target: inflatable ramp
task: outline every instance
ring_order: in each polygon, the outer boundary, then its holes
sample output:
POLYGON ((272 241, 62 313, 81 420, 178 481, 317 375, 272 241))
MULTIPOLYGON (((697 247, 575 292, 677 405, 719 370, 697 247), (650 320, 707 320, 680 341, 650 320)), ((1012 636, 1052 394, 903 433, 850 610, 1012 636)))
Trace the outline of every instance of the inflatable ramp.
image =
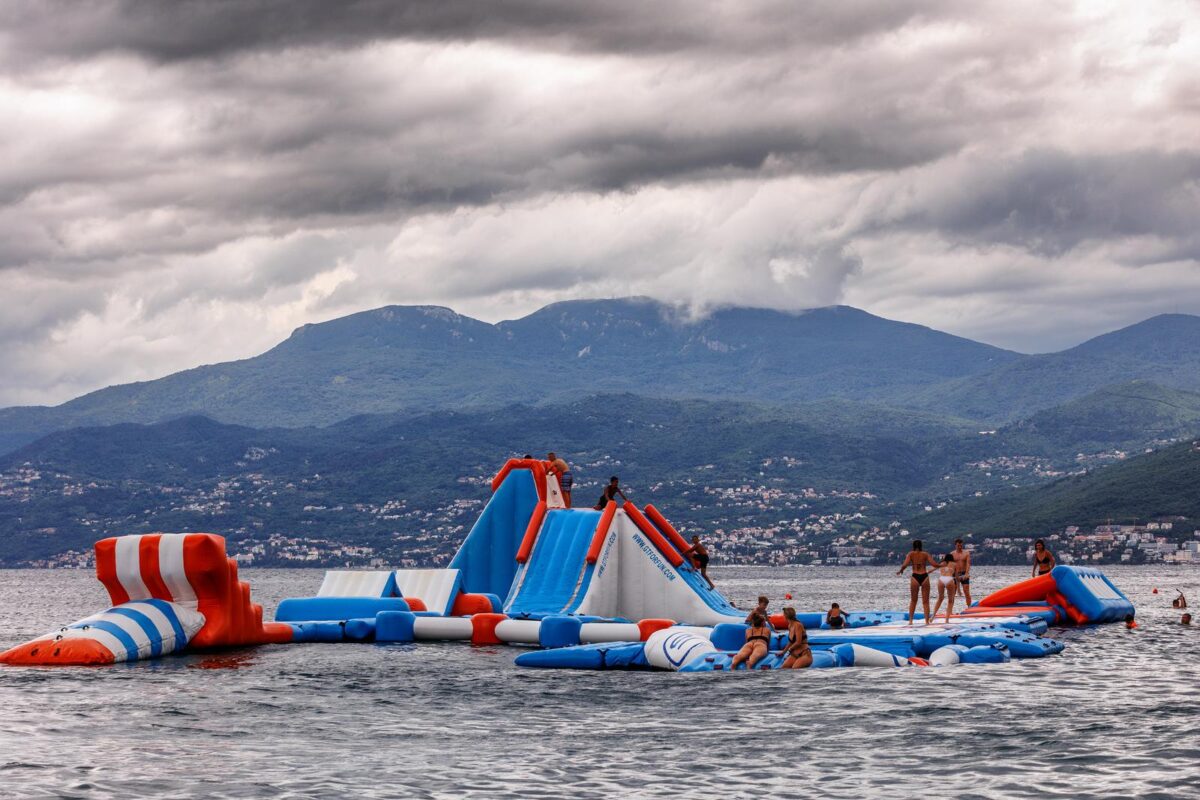
POLYGON ((969 613, 980 607, 1019 608, 1026 604, 1039 608, 1048 608, 1056 610, 1076 624, 1090 624, 1116 622, 1136 612, 1133 603, 1107 576, 1095 568, 1059 565, 1049 573, 1017 583, 983 598, 969 613))
POLYGON ((39 639, 0 654, 0 662, 28 664, 98 664, 151 657, 179 650, 185 645, 196 649, 292 641, 292 627, 262 622, 262 607, 251 602, 249 585, 239 580, 236 562, 226 556, 224 537, 206 533, 134 535, 100 540, 95 546, 97 577, 106 588, 114 607, 102 614, 82 620, 48 636, 61 645, 47 648, 39 639))

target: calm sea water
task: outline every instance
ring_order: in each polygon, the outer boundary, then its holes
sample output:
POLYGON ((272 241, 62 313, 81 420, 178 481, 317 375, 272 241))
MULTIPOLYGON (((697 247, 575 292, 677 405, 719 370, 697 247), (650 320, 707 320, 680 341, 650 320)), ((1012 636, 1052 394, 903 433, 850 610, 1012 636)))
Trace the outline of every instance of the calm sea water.
MULTIPOLYGON (((1115 796, 1170 797, 1200 796, 1200 629, 1181 628, 1167 589, 1181 587, 1200 604, 1200 569, 1111 568, 1109 574, 1137 603, 1142 627, 1057 631, 1069 646, 1062 656, 1002 665, 931 669, 866 669, 695 675, 521 670, 512 665, 517 648, 475 648, 458 644, 278 646, 107 668, 51 669, 0 668, 0 797, 589 797, 764 796, 1115 796)), ((718 584, 741 606, 765 591, 777 606, 788 591, 799 609, 820 609, 835 599, 851 610, 899 608, 906 602, 906 582, 887 569, 713 569, 718 584)), ((107 597, 89 572, 0 570, 0 648, 5 648, 105 607, 107 597)), ((316 570, 247 570, 243 573, 270 614, 280 598, 314 594, 323 575, 316 570)), ((1017 568, 978 568, 975 582, 985 593, 1027 575, 1017 568)))

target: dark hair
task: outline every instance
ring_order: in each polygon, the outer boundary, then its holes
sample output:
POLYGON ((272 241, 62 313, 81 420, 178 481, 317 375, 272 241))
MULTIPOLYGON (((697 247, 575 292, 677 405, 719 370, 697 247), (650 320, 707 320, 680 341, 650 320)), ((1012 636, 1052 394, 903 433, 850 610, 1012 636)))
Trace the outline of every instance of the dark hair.
POLYGON ((532 457, 532 455, 528 453, 527 453, 522 457, 525 459, 531 459, 532 457))
POLYGON ((1192 617, 1191 613, 1184 613, 1181 618, 1181 622, 1185 624, 1190 624, 1192 617))
POLYGON ((769 599, 764 595, 760 595, 757 599, 759 604, 765 603, 769 603, 769 599))
POLYGON ((1035 547, 1039 545, 1041 545, 1044 549, 1045 545, 1045 544, 1044 540, 1039 538, 1035 542, 1035 547))
POLYGON ((923 545, 921 540, 912 540, 912 548, 914 551, 918 551, 922 550, 923 545))
POLYGON ((953 557, 950 553, 946 553, 943 558, 943 563, 953 563, 953 557))
POLYGON ((963 544, 963 539, 959 538, 957 538, 954 543, 957 544, 963 544))
POLYGON ((753 611, 750 616, 750 623, 751 627, 760 627, 764 625, 766 621, 764 615, 757 611, 753 611))
POLYGON ((615 476, 611 476, 610 480, 610 484, 611 483, 619 482, 619 477, 614 475, 615 476))
POLYGON ((794 607, 784 607, 782 611, 785 618, 790 621, 796 621, 796 613, 794 607))
POLYGON ((833 602, 831 608, 841 609, 838 603, 837 602, 833 602))
POLYGON ((551 451, 547 453, 548 457, 549 458, 553 458, 556 456, 556 452, 551 451))

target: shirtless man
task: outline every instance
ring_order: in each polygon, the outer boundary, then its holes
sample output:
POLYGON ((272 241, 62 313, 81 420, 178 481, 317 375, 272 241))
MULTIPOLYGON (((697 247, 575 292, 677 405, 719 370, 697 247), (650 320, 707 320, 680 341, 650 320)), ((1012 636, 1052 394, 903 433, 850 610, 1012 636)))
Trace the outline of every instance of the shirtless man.
POLYGON ((932 620, 930 612, 930 589, 929 578, 931 570, 936 567, 934 560, 928 553, 924 552, 921 540, 913 540, 912 545, 912 550, 907 554, 902 566, 896 574, 901 575, 908 567, 912 566, 912 575, 910 579, 910 602, 908 618, 909 624, 913 623, 918 595, 920 593, 923 603, 925 624, 931 624, 932 620))
POLYGON ((757 605, 746 618, 746 624, 752 624, 752 620, 755 615, 760 615, 765 621, 766 627, 773 628, 770 622, 770 617, 768 609, 769 605, 769 599, 765 596, 760 595, 757 599, 757 605))
POLYGON ((963 540, 960 538, 955 540, 954 549, 950 554, 955 564, 955 581, 963 595, 966 607, 971 605, 970 579, 971 561, 971 554, 965 550, 963 540))

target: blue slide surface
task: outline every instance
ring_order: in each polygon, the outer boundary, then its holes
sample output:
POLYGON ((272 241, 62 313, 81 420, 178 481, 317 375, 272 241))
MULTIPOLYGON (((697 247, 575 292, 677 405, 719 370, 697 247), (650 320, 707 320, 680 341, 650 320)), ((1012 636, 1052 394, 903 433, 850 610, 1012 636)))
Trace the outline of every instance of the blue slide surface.
POLYGON ((732 606, 726 597, 718 591, 710 587, 698 570, 693 568, 686 561, 678 570, 684 580, 701 598, 709 608, 719 613, 733 617, 744 618, 748 612, 742 611, 732 606))
POLYGON ((586 556, 601 515, 600 511, 556 509, 548 511, 523 573, 519 574, 505 608, 507 613, 534 616, 573 612, 582 600, 588 586, 594 566, 586 563, 586 556))
POLYGON ((508 596, 517 568, 515 557, 529 521, 538 502, 538 496, 532 472, 526 468, 512 471, 494 494, 451 562, 449 567, 461 570, 463 592, 488 593, 503 597, 508 596))

